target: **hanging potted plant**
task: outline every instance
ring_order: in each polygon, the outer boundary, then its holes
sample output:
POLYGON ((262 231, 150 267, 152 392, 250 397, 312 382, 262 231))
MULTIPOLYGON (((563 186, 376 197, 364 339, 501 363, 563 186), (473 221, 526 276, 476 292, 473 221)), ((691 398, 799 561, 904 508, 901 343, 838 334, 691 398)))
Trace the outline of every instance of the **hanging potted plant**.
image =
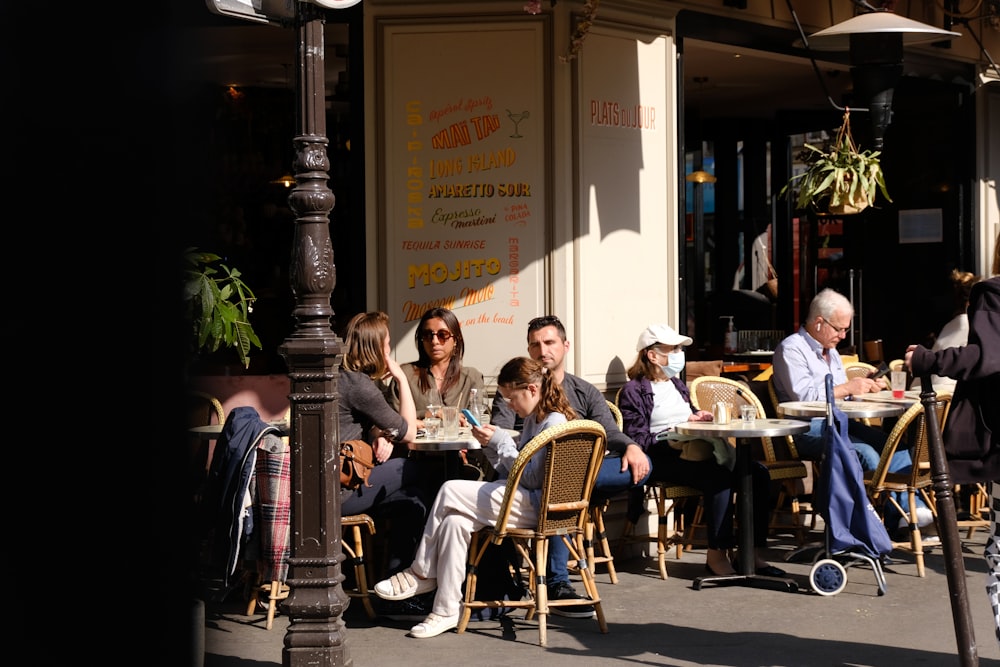
POLYGON ((240 271, 220 263, 220 256, 190 247, 185 253, 184 285, 183 290, 184 312, 190 326, 189 348, 193 357, 211 354, 223 348, 232 348, 236 353, 243 368, 249 368, 251 347, 262 349, 262 345, 249 320, 256 297, 253 292, 242 279, 240 271))
POLYGON ((843 122, 832 144, 821 148, 808 144, 803 144, 807 151, 805 159, 808 165, 806 171, 792 177, 779 193, 782 197, 796 189, 796 209, 809 209, 839 215, 855 214, 874 204, 877 190, 881 192, 887 201, 892 201, 887 191, 879 158, 881 151, 859 150, 850 134, 849 109, 844 112, 843 122))

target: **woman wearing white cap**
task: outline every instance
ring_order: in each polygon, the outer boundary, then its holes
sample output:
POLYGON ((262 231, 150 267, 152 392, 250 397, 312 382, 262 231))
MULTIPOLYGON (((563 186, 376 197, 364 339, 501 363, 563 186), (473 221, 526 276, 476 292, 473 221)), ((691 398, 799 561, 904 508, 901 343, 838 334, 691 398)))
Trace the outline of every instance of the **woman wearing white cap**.
MULTIPOLYGON (((737 480, 733 470, 733 459, 706 452, 704 458, 676 448, 680 443, 669 441, 667 435, 677 423, 685 421, 712 421, 712 413, 702 410, 696 411, 691 404, 689 390, 679 376, 685 367, 684 347, 693 343, 691 338, 680 334, 667 324, 653 324, 643 331, 637 343, 638 357, 628 372, 629 380, 622 389, 618 402, 623 416, 624 432, 647 453, 653 463, 649 480, 684 484, 703 491, 708 543, 706 567, 711 573, 719 575, 736 573, 728 554, 734 547, 732 493, 737 480)), ((752 470, 754 506, 755 546, 765 546, 768 521, 769 477, 765 468, 757 462, 752 470)), ((755 565, 757 574, 780 577, 784 572, 770 565, 757 554, 755 565)))

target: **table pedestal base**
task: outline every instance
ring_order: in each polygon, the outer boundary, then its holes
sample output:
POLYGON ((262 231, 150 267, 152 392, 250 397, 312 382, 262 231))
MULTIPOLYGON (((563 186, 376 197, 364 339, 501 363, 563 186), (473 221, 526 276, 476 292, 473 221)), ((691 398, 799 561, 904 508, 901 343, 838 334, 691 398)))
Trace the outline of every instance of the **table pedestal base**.
POLYGON ((756 586, 779 589, 783 587, 786 591, 794 593, 798 591, 798 585, 793 581, 786 578, 753 574, 747 575, 738 573, 730 575, 710 575, 696 578, 693 583, 694 590, 700 590, 703 584, 734 584, 756 586))

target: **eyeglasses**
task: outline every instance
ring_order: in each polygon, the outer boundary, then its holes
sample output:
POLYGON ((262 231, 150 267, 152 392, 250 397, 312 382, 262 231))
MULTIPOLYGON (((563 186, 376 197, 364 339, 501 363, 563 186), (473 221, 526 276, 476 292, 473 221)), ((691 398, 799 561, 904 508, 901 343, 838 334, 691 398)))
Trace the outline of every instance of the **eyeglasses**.
POLYGON ((454 337, 453 334, 446 330, 440 330, 436 332, 427 330, 421 332, 420 337, 425 342, 432 342, 436 336, 440 342, 444 343, 454 337))
POLYGON ((846 333, 850 327, 837 327, 833 325, 830 321, 825 319, 826 318, 821 317, 822 321, 833 329, 837 334, 842 335, 846 334, 846 333))

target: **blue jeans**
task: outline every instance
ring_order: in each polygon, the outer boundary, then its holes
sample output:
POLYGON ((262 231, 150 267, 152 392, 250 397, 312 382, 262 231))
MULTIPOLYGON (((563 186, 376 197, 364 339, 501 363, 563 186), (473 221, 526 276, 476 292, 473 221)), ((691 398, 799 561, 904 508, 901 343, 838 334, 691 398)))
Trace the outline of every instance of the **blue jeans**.
MULTIPOLYGON (((881 452, 888 437, 888 433, 851 419, 848 426, 848 431, 852 446, 859 459, 863 471, 874 471, 881 457, 881 452)), ((810 423, 810 431, 793 437, 801 459, 808 460, 821 460, 824 445, 823 434, 825 418, 813 418, 810 423)), ((912 464, 909 451, 897 451, 894 455, 889 467, 889 472, 895 472, 912 464)))
MULTIPOLYGON (((621 471, 622 458, 618 456, 607 456, 603 461, 599 470, 592 494, 592 503, 596 504, 615 495, 630 489, 641 489, 647 480, 649 475, 641 479, 638 484, 633 484, 631 470, 621 471)), ((547 578, 549 586, 560 583, 569 583, 569 575, 567 565, 570 551, 560 536, 549 537, 548 568, 547 578)), ((649 469, 653 468, 650 462, 649 469)))
MULTIPOLYGON (((849 436, 854 450, 858 456, 863 471, 875 470, 881 457, 881 451, 888 437, 885 432, 852 420, 848 427, 849 436)), ((813 418, 811 422, 809 431, 794 437, 801 458, 808 460, 820 460, 823 450, 823 429, 826 418, 813 418)), ((912 467, 911 452, 907 449, 897 449, 889 464, 889 472, 909 472, 912 467)), ((891 503, 886 503, 884 513, 884 522, 891 535, 898 525, 900 514, 891 503)), ((907 507, 908 501, 904 492, 892 494, 903 507, 907 507)), ((918 496, 917 507, 927 507, 918 496)))

